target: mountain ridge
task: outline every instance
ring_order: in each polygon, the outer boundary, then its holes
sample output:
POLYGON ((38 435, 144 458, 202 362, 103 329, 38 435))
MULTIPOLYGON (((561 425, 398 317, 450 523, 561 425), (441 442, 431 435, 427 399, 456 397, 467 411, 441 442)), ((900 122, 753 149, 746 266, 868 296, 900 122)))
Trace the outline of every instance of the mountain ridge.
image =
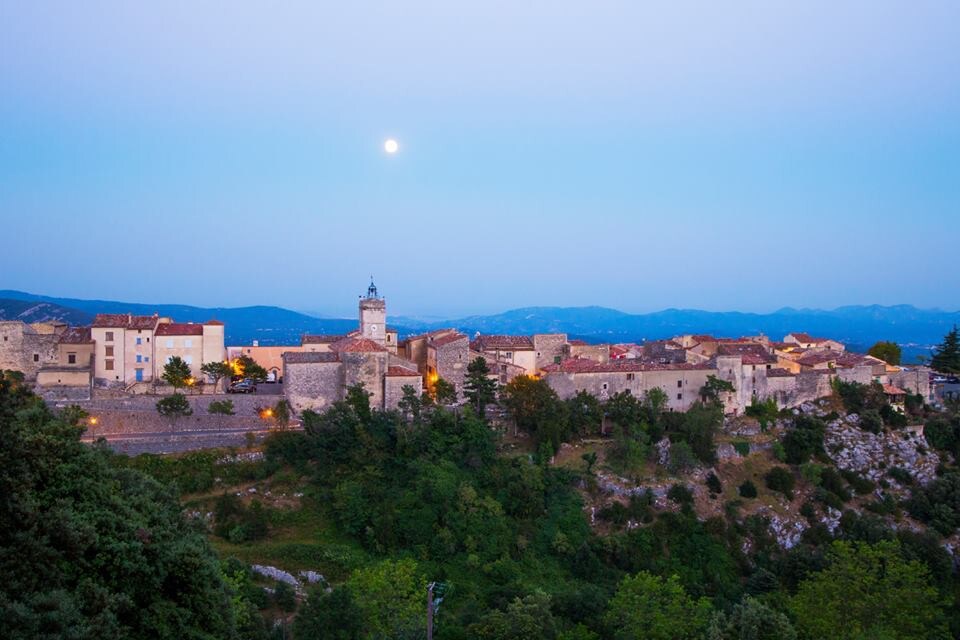
MULTIPOLYGON (((472 336, 476 333, 531 334, 541 332, 561 332, 587 341, 637 342, 647 339, 659 339, 687 333, 709 333, 721 336, 736 336, 763 333, 777 340, 793 330, 834 338, 862 351, 878 340, 891 340, 907 346, 905 355, 925 353, 955 324, 960 324, 960 312, 918 308, 912 305, 845 305, 831 310, 784 307, 768 313, 670 308, 650 313, 634 314, 596 305, 572 307, 535 306, 512 309, 496 314, 481 314, 429 321, 405 316, 388 317, 389 323, 397 328, 403 336, 452 326, 472 336)), ((0 318, 11 315, 2 306, 14 307, 13 302, 53 305, 40 313, 73 313, 71 323, 99 312, 167 315, 181 321, 201 322, 215 318, 227 324, 227 344, 240 345, 257 340, 262 344, 296 344, 303 333, 344 333, 356 328, 357 320, 350 318, 322 318, 276 306, 260 305, 241 307, 200 307, 178 304, 132 303, 127 302, 53 297, 12 290, 0 290, 0 318)))

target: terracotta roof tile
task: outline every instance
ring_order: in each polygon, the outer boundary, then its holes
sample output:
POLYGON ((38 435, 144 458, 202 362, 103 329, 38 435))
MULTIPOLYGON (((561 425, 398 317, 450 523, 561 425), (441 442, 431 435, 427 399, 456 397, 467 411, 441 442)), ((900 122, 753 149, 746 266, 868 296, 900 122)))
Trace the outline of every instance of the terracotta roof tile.
POLYGON ((113 328, 136 329, 153 329, 159 320, 158 316, 135 316, 128 314, 97 314, 94 319, 91 327, 98 328, 113 328))
POLYGON ((203 325, 191 323, 160 323, 157 327, 155 332, 157 336, 203 336, 203 325))
POLYGON ((393 366, 389 366, 385 375, 389 377, 421 377, 421 374, 417 371, 394 365, 393 366))
POLYGON ((88 327, 70 327, 59 336, 59 344, 88 344, 93 343, 91 329, 88 327))
POLYGON ((374 341, 366 338, 348 337, 330 344, 331 351, 340 352, 386 352, 386 349, 374 341))
POLYGON ((467 336, 460 333, 450 333, 430 340, 428 344, 435 346, 443 346, 462 340, 467 340, 467 336))
POLYGON ((619 360, 603 363, 583 358, 569 358, 558 363, 545 366, 541 369, 546 373, 603 373, 684 370, 708 370, 714 368, 706 364, 645 362, 634 360, 619 360))
POLYGON ((772 368, 767 371, 767 377, 795 377, 795 374, 783 368, 772 368))
POLYGON ((206 321, 204 324, 212 326, 224 326, 224 322, 214 319, 213 319, 206 321))
POLYGON ((890 384, 884 384, 883 389, 884 393, 888 395, 907 395, 908 391, 890 384))

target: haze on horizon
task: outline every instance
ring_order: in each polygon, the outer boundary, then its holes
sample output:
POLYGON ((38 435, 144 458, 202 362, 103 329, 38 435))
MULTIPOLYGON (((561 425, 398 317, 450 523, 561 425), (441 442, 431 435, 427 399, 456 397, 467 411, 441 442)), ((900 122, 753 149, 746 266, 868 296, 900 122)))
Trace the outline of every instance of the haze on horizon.
POLYGON ((947 2, 737 3, 736 8, 695 4, 575 3, 291 3, 279 8, 173 2, 155 7, 118 2, 22 3, 0 0, 0 221, 6 241, 0 254, 0 287, 56 296, 219 306, 269 304, 348 317, 372 273, 395 314, 452 316, 540 305, 600 305, 637 313, 672 307, 750 311, 876 303, 960 309, 956 260, 960 196, 960 4, 947 2), (400 143, 395 155, 382 151, 388 137, 400 143))

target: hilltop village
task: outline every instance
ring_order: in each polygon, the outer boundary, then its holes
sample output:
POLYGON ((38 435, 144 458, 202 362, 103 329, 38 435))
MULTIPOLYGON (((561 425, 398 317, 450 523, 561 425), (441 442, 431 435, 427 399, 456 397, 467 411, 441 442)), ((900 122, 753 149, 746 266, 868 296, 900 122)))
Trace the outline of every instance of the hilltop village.
POLYGON ((295 410, 320 410, 343 398, 350 385, 362 384, 371 395, 372 407, 396 409, 406 387, 431 392, 441 378, 451 385, 462 402, 467 366, 478 357, 485 360, 491 377, 502 386, 519 376, 543 378, 562 400, 584 390, 602 400, 626 390, 638 397, 656 387, 666 392, 669 411, 686 411, 697 401, 711 376, 733 386, 720 395, 727 415, 741 415, 753 401, 773 399, 780 408, 791 408, 830 394, 832 381, 879 382, 894 403, 908 393, 931 399, 930 369, 894 366, 872 356, 848 352, 839 341, 793 332, 776 341, 762 335, 723 339, 709 335, 687 335, 635 344, 589 344, 560 333, 525 335, 467 335, 452 328, 402 338, 387 323, 387 302, 372 282, 359 301, 359 328, 345 335, 304 335, 297 346, 224 346, 224 324, 213 319, 203 323, 181 323, 167 317, 100 313, 87 328, 52 323, 30 324, 13 321, 0 322, 0 369, 19 370, 44 398, 56 401, 86 400, 101 395, 163 393, 162 369, 176 355, 188 365, 199 392, 215 393, 221 390, 200 369, 206 363, 250 357, 266 370, 270 379, 282 382, 283 393, 295 410))

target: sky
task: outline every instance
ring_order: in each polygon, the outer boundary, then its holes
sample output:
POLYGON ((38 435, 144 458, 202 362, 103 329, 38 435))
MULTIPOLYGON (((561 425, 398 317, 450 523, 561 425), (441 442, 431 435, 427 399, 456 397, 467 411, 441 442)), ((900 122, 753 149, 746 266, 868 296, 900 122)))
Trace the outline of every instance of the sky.
POLYGON ((453 316, 543 305, 601 305, 638 313, 673 307, 764 312, 784 306, 828 308, 849 304, 907 304, 960 309, 960 280, 956 268, 960 229, 960 2, 923 2, 508 2, 65 2, 0 0, 0 252, 0 287, 57 296, 216 306, 268 304, 338 316, 351 315, 372 274, 394 315, 453 316), (387 138, 399 141, 399 153, 383 153, 387 138))

